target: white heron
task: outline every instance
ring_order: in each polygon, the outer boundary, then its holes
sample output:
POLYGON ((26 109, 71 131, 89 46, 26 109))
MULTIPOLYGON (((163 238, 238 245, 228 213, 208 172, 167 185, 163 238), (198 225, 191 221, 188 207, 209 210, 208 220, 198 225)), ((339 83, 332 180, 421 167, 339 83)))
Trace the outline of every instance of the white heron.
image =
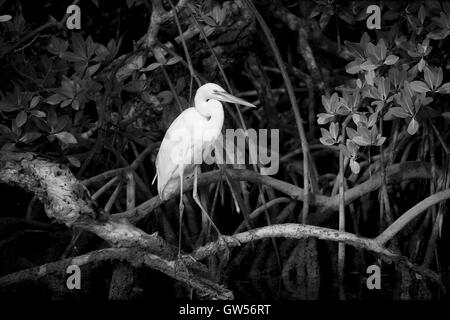
POLYGON ((256 106, 232 95, 226 92, 223 88, 216 84, 212 83, 208 83, 201 86, 197 91, 194 100, 194 107, 187 108, 174 120, 168 129, 161 144, 156 160, 156 166, 158 183, 157 185, 159 195, 162 200, 168 200, 168 197, 180 186, 179 215, 179 249, 178 254, 180 257, 181 247, 181 232, 182 218, 184 209, 183 200, 183 178, 194 175, 193 198, 205 216, 211 223, 221 237, 220 232, 211 219, 201 203, 197 191, 197 183, 198 167, 201 163, 201 159, 206 148, 211 148, 221 133, 224 120, 224 113, 221 101, 243 105, 251 107, 256 106))

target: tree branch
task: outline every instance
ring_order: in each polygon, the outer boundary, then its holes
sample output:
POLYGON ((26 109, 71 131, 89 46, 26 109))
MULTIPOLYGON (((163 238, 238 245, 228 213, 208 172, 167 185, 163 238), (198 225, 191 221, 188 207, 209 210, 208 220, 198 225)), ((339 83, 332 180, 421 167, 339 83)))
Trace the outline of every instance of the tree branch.
MULTIPOLYGON (((289 196, 293 199, 299 201, 304 201, 304 189, 297 186, 268 176, 264 176, 252 171, 248 170, 226 169, 230 178, 234 180, 245 181, 267 185, 289 196)), ((392 184, 411 179, 429 179, 431 176, 431 168, 429 164, 418 162, 405 162, 405 163, 393 165, 387 168, 387 183, 392 184)), ((318 225, 330 217, 339 207, 339 196, 327 196, 315 194, 310 194, 311 206, 318 207, 319 211, 310 216, 309 223, 318 225)), ((135 223, 147 216, 150 212, 163 203, 159 197, 158 195, 139 205, 134 209, 113 215, 116 218, 127 218, 131 223, 135 223)), ((345 204, 347 205, 366 194, 376 190, 380 187, 382 182, 380 173, 372 175, 370 179, 361 184, 350 189, 345 192, 345 204)), ((220 180, 220 170, 216 170, 200 174, 198 178, 198 185, 201 186, 210 184, 220 180)), ((192 179, 186 179, 183 185, 183 189, 187 191, 191 190, 193 183, 192 179)), ((179 190, 175 190, 168 198, 173 198, 179 195, 179 190)))
POLYGON ((198 275, 194 276, 185 268, 179 266, 176 261, 169 261, 145 251, 126 248, 109 248, 95 251, 79 256, 62 260, 23 270, 0 277, 0 287, 5 287, 14 284, 21 283, 27 281, 36 281, 41 279, 50 274, 58 274, 62 276, 66 276, 66 268, 71 265, 76 265, 80 267, 88 264, 114 260, 128 261, 134 267, 146 266, 159 271, 201 292, 202 297, 210 299, 215 299, 228 300, 233 298, 232 292, 218 285, 209 279, 198 275))

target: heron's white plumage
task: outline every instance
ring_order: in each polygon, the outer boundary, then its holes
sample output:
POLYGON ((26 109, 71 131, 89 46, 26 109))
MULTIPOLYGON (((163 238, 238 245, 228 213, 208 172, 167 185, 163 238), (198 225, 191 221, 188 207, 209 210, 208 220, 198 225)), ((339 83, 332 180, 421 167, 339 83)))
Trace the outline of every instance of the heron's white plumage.
MULTIPOLYGON (((193 107, 191 107, 182 112, 174 121, 168 129, 161 144, 156 161, 157 174, 158 180, 158 192, 162 200, 167 200, 167 197, 177 189, 180 182, 180 166, 183 166, 183 171, 184 177, 192 176, 194 165, 194 154, 200 153, 200 158, 205 144, 212 141, 211 137, 204 137, 203 134, 208 126, 209 119, 203 116, 193 107), (202 137, 203 142, 198 142, 198 137, 202 137), (183 160, 177 162, 177 155, 183 160)), ((220 134, 221 126, 216 137, 220 134)), ((222 123, 223 125, 223 115, 222 117, 222 123)))
POLYGON ((158 192, 162 200, 167 200, 169 196, 177 189, 180 183, 180 174, 187 177, 193 174, 194 166, 199 164, 198 159, 202 159, 203 151, 214 144, 221 132, 224 120, 224 114, 222 105, 219 101, 225 101, 254 107, 253 105, 241 99, 235 97, 225 92, 225 90, 216 84, 209 83, 202 86, 197 90, 194 101, 194 106, 183 111, 174 121, 167 130, 160 147, 156 161, 157 176, 158 182, 158 192))

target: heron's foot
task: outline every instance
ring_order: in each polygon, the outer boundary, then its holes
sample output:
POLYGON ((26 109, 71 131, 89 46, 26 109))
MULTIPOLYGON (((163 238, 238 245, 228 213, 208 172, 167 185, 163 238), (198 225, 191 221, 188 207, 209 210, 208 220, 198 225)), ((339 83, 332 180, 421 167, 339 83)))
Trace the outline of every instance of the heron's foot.
MULTIPOLYGON (((181 253, 178 253, 177 258, 175 261, 175 272, 179 272, 186 273, 190 276, 190 272, 188 267, 185 261, 186 258, 191 256, 182 255, 181 253)), ((193 259, 192 256, 191 258, 193 259)))

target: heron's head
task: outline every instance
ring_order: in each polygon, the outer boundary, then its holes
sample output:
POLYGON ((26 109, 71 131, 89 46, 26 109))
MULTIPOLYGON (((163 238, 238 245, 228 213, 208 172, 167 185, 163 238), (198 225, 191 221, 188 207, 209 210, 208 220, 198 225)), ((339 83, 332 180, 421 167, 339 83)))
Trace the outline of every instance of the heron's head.
POLYGON ((212 83, 208 83, 201 86, 197 91, 195 99, 196 103, 201 104, 207 102, 211 99, 214 100, 227 102, 256 108, 256 106, 244 100, 234 96, 228 93, 220 86, 216 84, 212 83))

